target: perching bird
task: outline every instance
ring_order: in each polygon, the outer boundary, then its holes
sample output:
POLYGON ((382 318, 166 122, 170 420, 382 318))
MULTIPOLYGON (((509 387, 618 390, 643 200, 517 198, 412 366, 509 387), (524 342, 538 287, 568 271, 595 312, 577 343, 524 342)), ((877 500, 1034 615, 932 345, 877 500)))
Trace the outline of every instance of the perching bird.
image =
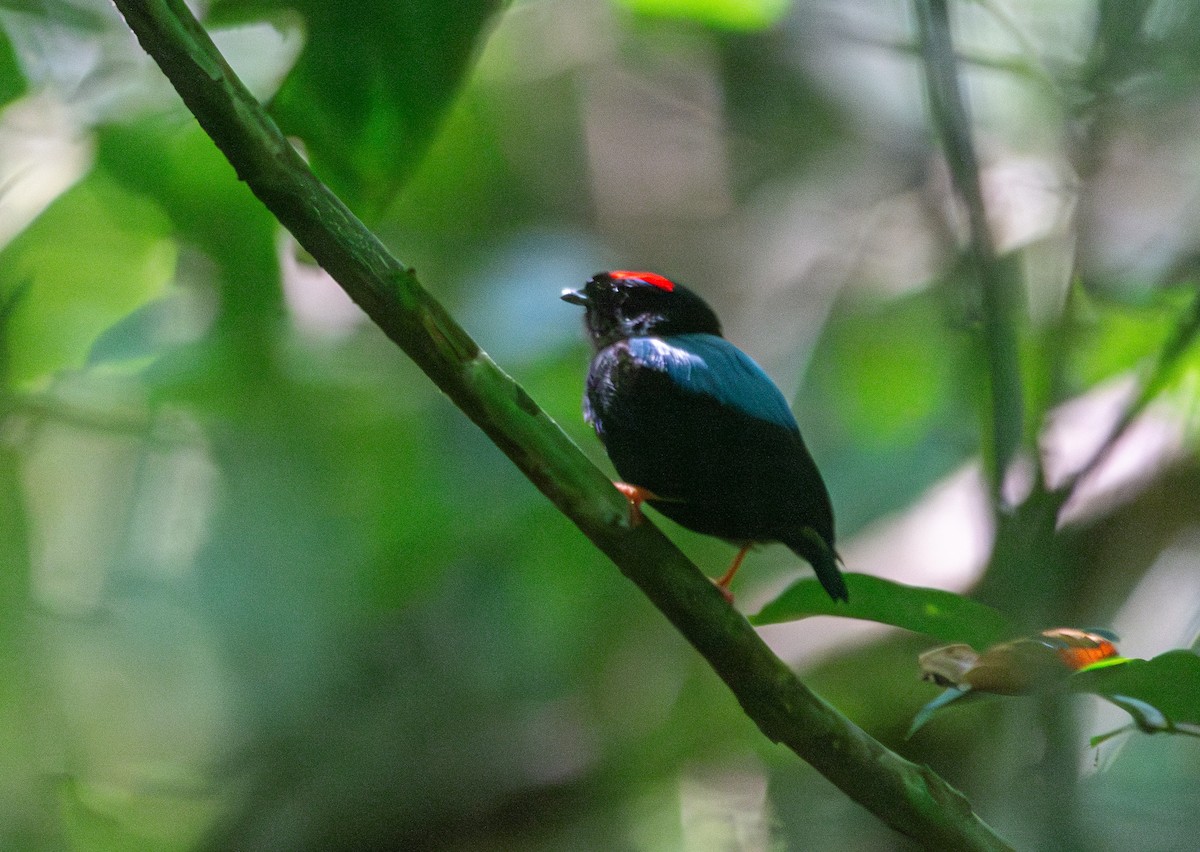
POLYGON ((743 545, 718 586, 727 597, 729 584, 753 543, 780 541, 810 563, 822 585, 834 600, 849 599, 834 547, 834 520, 827 490, 782 393, 751 358, 722 337, 719 321, 709 306, 690 289, 651 272, 615 271, 596 274, 581 290, 563 290, 562 300, 586 307, 585 326, 595 351, 587 377, 583 406, 585 420, 594 427, 623 482, 616 484, 630 500, 635 522, 643 500, 684 527, 743 545))

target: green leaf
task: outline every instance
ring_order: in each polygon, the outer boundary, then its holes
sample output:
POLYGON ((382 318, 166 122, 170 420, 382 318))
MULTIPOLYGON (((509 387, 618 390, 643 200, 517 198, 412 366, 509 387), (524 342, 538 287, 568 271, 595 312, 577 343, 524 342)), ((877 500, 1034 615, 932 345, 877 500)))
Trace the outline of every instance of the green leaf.
POLYGON ((1183 288, 1156 291, 1139 303, 1123 302, 1077 288, 1073 295, 1079 315, 1079 340, 1070 355, 1074 383, 1077 389, 1087 388, 1141 363, 1157 354, 1171 337, 1172 332, 1189 310, 1193 298, 1191 292, 1183 288))
POLYGON ((905 585, 872 576, 852 573, 845 575, 850 597, 849 604, 833 602, 813 577, 796 582, 749 620, 754 624, 763 625, 796 620, 816 615, 835 615, 879 622, 926 634, 945 642, 964 642, 980 649, 1015 635, 1014 626, 1006 616, 991 607, 947 591, 905 585))
MULTIPOLYGON (((1200 726, 1200 657, 1188 650, 1174 650, 1148 660, 1131 659, 1114 665, 1090 667, 1073 675, 1069 680, 1072 691, 1098 695, 1125 709, 1144 730, 1174 731, 1176 726, 1200 726)), ((1180 730, 1185 733, 1195 733, 1188 730, 1180 730)))
POLYGON ((940 710, 950 704, 966 697, 974 698, 980 696, 968 687, 959 687, 953 686, 948 688, 938 696, 923 706, 914 717, 904 738, 909 739, 922 727, 940 710))
POLYGON ((618 0, 619 4, 639 14, 691 20, 716 28, 741 31, 751 31, 765 29, 779 22, 786 13, 790 4, 788 0, 618 0))
POLYGON ((316 172, 362 217, 371 221, 380 214, 407 180, 434 136, 471 63, 483 28, 499 4, 494 0, 384 2, 338 3, 325 0, 224 0, 214 5, 213 18, 218 21, 254 15, 280 16, 286 9, 299 12, 305 18, 308 41, 300 58, 270 106, 285 133, 301 138, 316 172))
POLYGON ((0 106, 10 103, 26 91, 26 86, 24 78, 17 63, 10 40, 1 28, 0 31, 0 106))
POLYGON ((201 251, 210 263, 192 263, 187 269, 188 283, 199 293, 201 284, 212 284, 218 293, 214 330, 241 342, 251 351, 259 351, 284 311, 276 240, 281 226, 245 185, 209 137, 195 123, 177 127, 153 119, 105 127, 98 134, 97 166, 139 197, 153 198, 169 219, 178 243, 201 251))
POLYGON ((4 299, 23 289, 4 330, 10 382, 32 383, 62 369, 84 365, 92 342, 115 321, 162 294, 174 271, 176 252, 168 221, 154 204, 127 192, 98 171, 56 200, 43 214, 0 253, 0 296, 4 299))

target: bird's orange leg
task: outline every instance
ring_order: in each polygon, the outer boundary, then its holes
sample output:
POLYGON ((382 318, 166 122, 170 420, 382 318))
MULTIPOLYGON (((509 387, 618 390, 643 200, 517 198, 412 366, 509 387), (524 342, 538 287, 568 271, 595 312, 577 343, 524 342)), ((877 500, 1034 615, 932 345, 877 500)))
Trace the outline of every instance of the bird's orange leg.
POLYGON ((656 495, 644 488, 624 482, 617 481, 612 484, 626 497, 630 506, 629 520, 630 526, 635 528, 641 524, 644 517, 641 510, 641 504, 647 500, 659 499, 656 495))
POLYGON ((726 573, 718 579, 713 581, 724 597, 732 604, 733 596, 728 587, 739 569, 746 555, 753 548, 753 543, 747 543, 738 552, 726 573))

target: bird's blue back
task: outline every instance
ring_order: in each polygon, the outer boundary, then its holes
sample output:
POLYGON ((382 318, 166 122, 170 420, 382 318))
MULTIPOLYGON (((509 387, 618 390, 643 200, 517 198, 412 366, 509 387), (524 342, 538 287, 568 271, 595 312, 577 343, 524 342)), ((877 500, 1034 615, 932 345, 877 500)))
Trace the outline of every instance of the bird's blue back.
POLYGON ((673 382, 691 392, 705 395, 751 416, 797 432, 798 427, 788 404, 782 393, 757 363, 726 339, 711 334, 683 334, 663 338, 647 337, 630 338, 625 342, 631 355, 646 366, 664 371, 673 382))

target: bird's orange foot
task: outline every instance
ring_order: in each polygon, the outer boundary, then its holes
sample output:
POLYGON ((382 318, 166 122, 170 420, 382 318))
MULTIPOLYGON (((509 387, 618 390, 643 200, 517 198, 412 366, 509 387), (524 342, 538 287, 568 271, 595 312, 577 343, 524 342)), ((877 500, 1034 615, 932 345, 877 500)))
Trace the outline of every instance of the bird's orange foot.
POLYGON ((656 495, 644 488, 624 482, 617 481, 612 484, 626 497, 630 506, 629 523, 632 528, 636 528, 643 522, 644 518, 640 505, 647 500, 658 499, 656 495))
POLYGON ((734 594, 725 586, 721 585, 718 580, 712 579, 711 581, 716 588, 730 605, 733 605, 734 601, 734 594))
POLYGON ((735 557, 729 568, 722 577, 713 581, 714 584, 731 605, 734 599, 732 592, 729 590, 729 586, 740 567, 745 556, 753 547, 753 543, 748 543, 741 548, 735 557))

